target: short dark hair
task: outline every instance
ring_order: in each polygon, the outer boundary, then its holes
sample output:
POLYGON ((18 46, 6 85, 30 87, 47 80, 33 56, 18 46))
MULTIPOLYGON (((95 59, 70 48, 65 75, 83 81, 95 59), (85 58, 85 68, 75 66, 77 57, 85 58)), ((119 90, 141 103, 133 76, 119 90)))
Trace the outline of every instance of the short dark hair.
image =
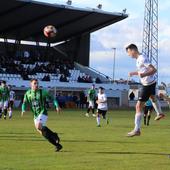
POLYGON ((29 81, 32 83, 34 81, 38 82, 38 79, 34 78, 29 81))
POLYGON ((99 89, 104 90, 106 90, 102 87, 99 87, 99 89))
POLYGON ((1 84, 5 84, 6 86, 6 81, 3 80, 2 79, 1 84))
POLYGON ((126 47, 126 51, 128 51, 128 49, 138 51, 138 47, 134 44, 131 44, 126 47))

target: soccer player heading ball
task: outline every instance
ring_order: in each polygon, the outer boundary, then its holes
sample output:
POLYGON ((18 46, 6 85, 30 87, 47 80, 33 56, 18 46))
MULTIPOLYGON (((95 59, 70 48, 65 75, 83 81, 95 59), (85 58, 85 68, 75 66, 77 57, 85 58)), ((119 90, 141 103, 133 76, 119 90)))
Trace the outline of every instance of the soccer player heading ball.
POLYGON ((22 107, 22 117, 26 109, 26 104, 29 104, 33 113, 34 113, 34 121, 35 127, 40 134, 42 134, 49 142, 55 146, 55 151, 59 151, 62 149, 62 145, 60 143, 60 138, 59 138, 57 133, 53 132, 46 126, 46 122, 48 117, 47 111, 45 103, 47 98, 52 98, 57 111, 59 111, 60 107, 59 109, 58 103, 47 91, 40 89, 39 88, 37 79, 32 79, 30 83, 31 87, 32 88, 25 93, 23 102, 22 107))
POLYGON ((128 55, 136 60, 137 71, 131 72, 129 74, 130 77, 134 76, 138 76, 140 79, 142 86, 141 90, 140 88, 140 93, 138 101, 136 105, 135 125, 135 126, 134 130, 133 130, 127 134, 128 137, 139 136, 141 133, 141 122, 143 114, 143 109, 145 102, 149 99, 150 99, 155 110, 157 114, 155 120, 159 120, 166 116, 162 113, 162 112, 159 101, 156 96, 156 78, 155 74, 157 71, 155 67, 150 63, 147 57, 139 53, 137 46, 133 44, 130 44, 126 49, 128 55))

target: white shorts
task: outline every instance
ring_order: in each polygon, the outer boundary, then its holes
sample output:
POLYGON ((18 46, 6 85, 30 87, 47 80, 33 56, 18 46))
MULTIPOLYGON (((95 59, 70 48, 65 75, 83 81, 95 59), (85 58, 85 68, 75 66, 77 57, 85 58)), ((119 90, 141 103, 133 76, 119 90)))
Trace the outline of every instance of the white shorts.
POLYGON ((1 109, 8 108, 8 101, 3 101, 5 102, 0 102, 0 107, 1 109))
POLYGON ((40 123, 43 125, 41 126, 46 126, 46 121, 47 123, 48 116, 43 114, 40 114, 35 120, 34 118, 34 122, 35 126, 40 123))
POLYGON ((94 101, 89 101, 89 108, 92 107, 90 108, 94 108, 94 101))

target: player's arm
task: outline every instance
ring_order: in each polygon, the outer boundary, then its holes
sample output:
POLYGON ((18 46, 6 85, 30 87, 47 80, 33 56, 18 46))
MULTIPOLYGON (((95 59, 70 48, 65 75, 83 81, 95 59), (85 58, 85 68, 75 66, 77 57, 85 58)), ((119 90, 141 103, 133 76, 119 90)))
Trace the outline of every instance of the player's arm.
POLYGON ((134 76, 138 76, 138 71, 134 71, 132 72, 131 72, 127 75, 130 77, 134 76))
POLYGON ((24 96, 23 102, 22 105, 22 109, 21 116, 23 116, 26 110, 27 105, 28 101, 27 92, 24 96))
POLYGON ((99 98, 98 103, 107 103, 107 97, 105 95, 104 97, 101 101, 99 98))
POLYGON ((143 73, 139 73, 139 75, 138 73, 139 77, 143 78, 144 77, 154 75, 157 71, 157 70, 151 63, 147 68, 148 70, 147 71, 143 73))

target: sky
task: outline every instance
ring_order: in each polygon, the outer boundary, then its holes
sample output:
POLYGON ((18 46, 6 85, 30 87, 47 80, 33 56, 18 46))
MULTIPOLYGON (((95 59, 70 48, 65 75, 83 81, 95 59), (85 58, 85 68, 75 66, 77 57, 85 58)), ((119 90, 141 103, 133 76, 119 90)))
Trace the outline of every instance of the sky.
MULTIPOLYGON (((117 23, 95 32, 91 34, 90 61, 90 67, 91 67, 111 77, 112 77, 113 73, 113 59, 114 53, 112 48, 116 48, 115 79, 121 79, 119 78, 127 79, 128 75, 128 72, 136 70, 135 64, 135 60, 128 57, 125 51, 125 47, 129 44, 134 43, 142 50, 143 31, 144 13, 144 8, 145 0, 118 0, 120 1, 112 0, 72 0, 72 6, 87 8, 87 7, 94 8, 99 4, 102 4, 102 10, 113 12, 122 12, 123 9, 127 9, 128 18, 122 21, 117 23)), ((170 12, 170 0, 162 0, 162 3, 159 2, 159 82, 170 83, 170 18, 169 20, 170 12)), ((62 0, 39 0, 39 1, 52 3, 65 4, 67 0, 66 1, 62 0)), ((138 80, 138 77, 133 79, 138 80)))

